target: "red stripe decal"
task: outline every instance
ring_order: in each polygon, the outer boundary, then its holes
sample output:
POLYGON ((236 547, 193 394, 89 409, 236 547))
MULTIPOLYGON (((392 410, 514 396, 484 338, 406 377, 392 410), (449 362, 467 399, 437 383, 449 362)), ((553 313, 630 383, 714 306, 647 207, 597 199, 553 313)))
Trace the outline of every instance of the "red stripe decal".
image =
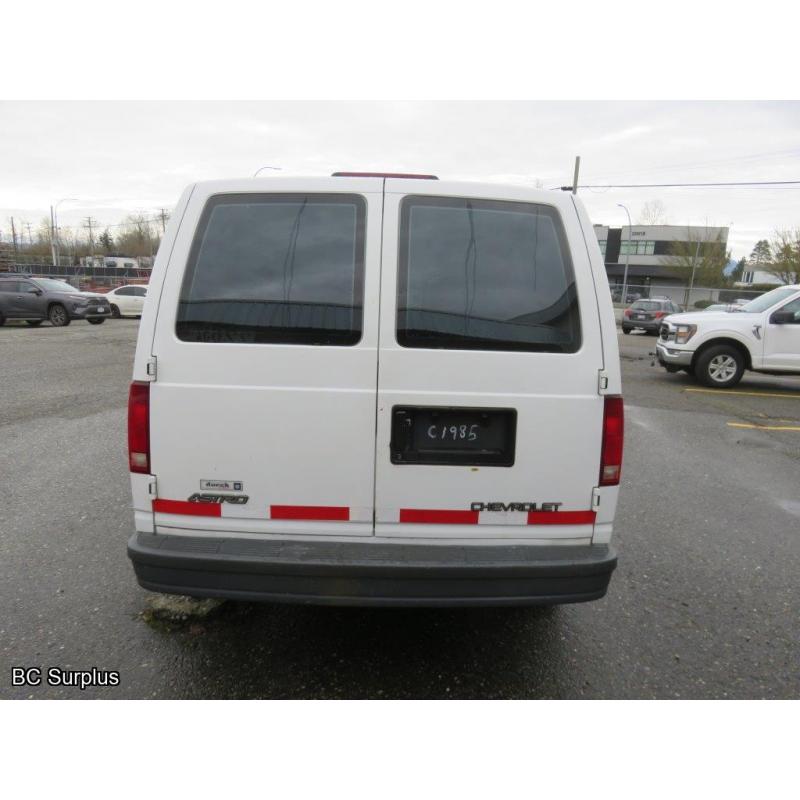
POLYGON ((270 519, 297 520, 350 521, 350 507, 306 506, 270 505, 270 519))
POLYGON ((449 510, 411 509, 400 509, 399 523, 406 523, 452 524, 477 524, 479 519, 479 511, 449 510))
POLYGON ((556 512, 534 511, 529 511, 527 518, 527 525, 570 525, 593 524, 597 513, 593 511, 560 511, 556 512))
POLYGON ((158 499, 152 501, 153 512, 198 516, 221 517, 221 503, 207 503, 158 499))

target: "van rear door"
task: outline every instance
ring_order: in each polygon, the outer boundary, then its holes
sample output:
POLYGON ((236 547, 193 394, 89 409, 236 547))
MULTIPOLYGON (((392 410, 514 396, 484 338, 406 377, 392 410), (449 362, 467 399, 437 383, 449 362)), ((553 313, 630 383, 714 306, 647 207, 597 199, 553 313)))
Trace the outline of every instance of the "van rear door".
POLYGON ((264 535, 274 533, 369 536, 373 534, 374 457, 381 182, 362 179, 279 179, 198 184, 189 201, 164 277, 152 345, 157 377, 150 387, 151 469, 156 478, 155 527, 161 533, 184 529, 264 535))
POLYGON ((604 404, 597 388, 603 355, 597 299, 580 222, 569 195, 493 186, 489 197, 485 186, 388 179, 385 188, 376 471, 376 535, 383 537, 443 538, 588 541, 594 530, 593 488, 598 485, 604 404))

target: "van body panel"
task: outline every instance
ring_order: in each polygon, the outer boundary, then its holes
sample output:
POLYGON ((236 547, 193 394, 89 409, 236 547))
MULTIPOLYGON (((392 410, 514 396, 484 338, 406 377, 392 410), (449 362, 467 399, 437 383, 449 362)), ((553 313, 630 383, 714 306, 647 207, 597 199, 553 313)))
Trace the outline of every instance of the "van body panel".
MULTIPOLYGON (((603 399, 598 392, 598 375, 603 366, 602 341, 596 332, 599 326, 597 298, 580 222, 570 197, 556 193, 532 192, 522 187, 498 187, 388 179, 386 183, 384 222, 376 472, 376 536, 432 537, 469 536, 522 537, 551 540, 592 535, 592 521, 576 524, 529 524, 526 511, 483 511, 464 524, 402 524, 402 509, 470 510, 475 503, 521 503, 558 504, 558 511, 591 512, 592 490, 597 484, 602 433, 603 399), (582 336, 578 350, 571 353, 401 347, 397 338, 398 268, 401 239, 401 204, 406 197, 487 198, 501 202, 534 203, 557 210, 572 257, 582 336), (392 435, 392 410, 398 406, 513 408, 517 411, 516 452, 513 467, 393 464, 389 457, 392 435)), ((478 293, 492 277, 478 279, 478 293)))
POLYGON ((139 323, 134 361, 133 380, 144 381, 150 380, 147 370, 147 363, 152 354, 157 316, 161 307, 161 295, 173 251, 179 234, 183 237, 191 234, 188 230, 188 226, 181 224, 196 185, 191 185, 184 190, 167 224, 151 272, 147 294, 139 323))
MULTIPOLYGON (((571 197, 581 224, 596 294, 600 326, 600 333, 604 354, 604 376, 607 382, 606 393, 610 395, 622 395, 621 374, 616 323, 604 261, 591 222, 583 204, 573 195, 571 197)), ((619 486, 602 486, 596 489, 596 516, 593 542, 597 544, 608 544, 611 540, 619 493, 619 486)))
POLYGON ((214 496, 204 486, 236 484, 238 491, 220 490, 222 503, 214 503, 218 529, 235 531, 241 528, 265 533, 289 528, 297 534, 371 536, 374 476, 374 436, 378 295, 382 194, 376 181, 345 179, 336 182, 301 179, 268 179, 260 181, 198 183, 189 201, 164 280, 152 349, 157 361, 158 378, 150 387, 151 468, 158 480, 158 497, 173 502, 156 505, 156 526, 184 526, 192 519, 200 526, 207 510, 178 505, 197 495, 214 496), (219 195, 255 197, 344 195, 360 197, 365 209, 362 333, 358 342, 351 346, 182 340, 176 332, 179 298, 197 227, 208 201, 219 195), (247 500, 235 503, 227 495, 247 500))
POLYGON ((581 227, 595 291, 600 326, 599 330, 604 354, 604 369, 608 383, 606 390, 607 394, 622 394, 622 389, 617 330, 610 290, 604 262, 592 224, 585 207, 575 195, 569 195, 577 214, 581 227))

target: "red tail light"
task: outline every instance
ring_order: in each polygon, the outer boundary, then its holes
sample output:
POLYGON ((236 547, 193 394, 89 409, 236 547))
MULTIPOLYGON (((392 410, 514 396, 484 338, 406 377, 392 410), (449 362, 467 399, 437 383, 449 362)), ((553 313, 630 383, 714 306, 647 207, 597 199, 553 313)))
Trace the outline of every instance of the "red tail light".
POLYGON ((623 313, 626 318, 629 318, 631 314, 631 310, 629 309, 625 309, 623 313))
POLYGON ((599 486, 611 486, 618 485, 620 481, 623 452, 624 424, 623 400, 621 396, 605 396, 603 424, 603 433, 599 482, 599 486))
POLYGON ((142 381, 133 381, 130 386, 128 409, 128 433, 129 467, 130 471, 136 473, 150 473, 149 412, 149 401, 150 383, 142 381))

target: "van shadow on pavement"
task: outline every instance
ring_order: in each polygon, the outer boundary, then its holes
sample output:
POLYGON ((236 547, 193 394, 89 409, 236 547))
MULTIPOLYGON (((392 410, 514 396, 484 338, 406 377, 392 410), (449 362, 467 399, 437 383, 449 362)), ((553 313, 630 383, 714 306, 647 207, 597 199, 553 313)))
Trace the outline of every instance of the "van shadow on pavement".
POLYGON ((158 696, 213 698, 463 698, 557 697, 575 691, 559 684, 571 671, 564 665, 564 638, 560 624, 563 608, 377 609, 257 604, 226 602, 203 620, 189 618, 181 624, 162 627, 156 635, 170 637, 181 652, 178 662, 181 674, 172 674, 168 691, 158 696))

